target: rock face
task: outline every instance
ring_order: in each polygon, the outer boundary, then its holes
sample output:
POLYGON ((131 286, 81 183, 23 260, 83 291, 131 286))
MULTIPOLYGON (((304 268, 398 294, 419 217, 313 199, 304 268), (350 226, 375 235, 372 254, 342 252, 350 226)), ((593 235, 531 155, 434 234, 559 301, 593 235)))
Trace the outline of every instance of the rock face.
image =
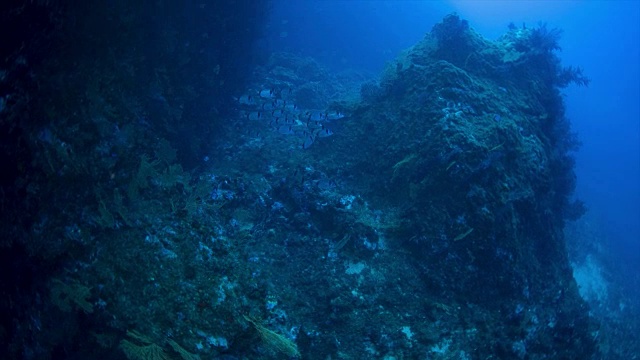
MULTIPOLYGON (((202 52, 189 38, 183 27, 241 29, 254 25, 248 0, 216 3, 223 8, 189 4, 184 12, 167 5, 148 29, 145 17, 129 16, 129 1, 93 13, 99 19, 123 25, 115 37, 93 29, 94 21, 70 22, 63 33, 82 43, 104 42, 104 58, 81 46, 77 54, 46 61, 29 79, 44 79, 34 92, 55 94, 49 97, 23 96, 9 104, 0 125, 18 132, 19 158, 11 188, 17 199, 2 198, 7 237, 0 240, 3 270, 11 276, 2 312, 15 320, 0 323, 0 335, 10 346, 0 354, 6 358, 58 358, 72 353, 79 358, 126 358, 330 359, 589 359, 595 352, 592 323, 570 272, 562 230, 565 220, 581 215, 581 203, 570 201, 575 182, 570 152, 578 145, 565 116, 560 89, 571 83, 589 84, 579 68, 563 68, 557 56, 559 31, 545 28, 512 28, 496 42, 486 41, 455 15, 448 16, 421 41, 390 64, 378 81, 366 81, 357 73, 332 75, 313 60, 286 54, 273 55, 267 64, 255 70, 250 88, 259 99, 251 102, 239 88, 246 77, 224 62, 243 57, 202 52), (290 111, 284 132, 277 117, 292 102, 303 110, 290 111), (269 107, 270 119, 250 115, 258 106, 269 107), (149 60, 150 49, 140 44, 154 45, 162 56, 149 60), (164 41, 147 43, 145 34, 154 34, 164 41), (215 98, 215 110, 208 107, 207 96, 215 98), (76 31, 72 24, 86 24, 86 31, 76 31), (207 67, 211 59, 221 59, 219 66, 207 67), (242 99, 231 105, 230 91, 242 99)), ((236 33, 243 50, 252 33, 236 33)), ((224 32, 210 35, 225 49, 224 32)), ((193 30, 204 45, 210 34, 193 30)))
MULTIPOLYGON (((332 145, 324 164, 339 164, 340 172, 353 175, 353 182, 371 202, 397 207, 402 224, 388 241, 410 252, 399 261, 410 267, 425 291, 420 297, 446 306, 459 323, 448 328, 461 332, 473 330, 474 355, 502 354, 505 358, 542 357, 545 353, 570 358, 588 357, 593 351, 586 308, 578 295, 568 262, 562 230, 565 219, 579 216, 583 205, 568 201, 574 189, 573 161, 569 153, 578 145, 565 117, 560 89, 571 83, 589 85, 580 68, 562 68, 555 54, 559 33, 542 25, 534 29, 514 28, 495 42, 485 40, 454 14, 435 26, 430 34, 390 65, 378 84, 363 85, 363 102, 354 105, 346 112, 352 115, 332 145)), ((425 305, 433 315, 437 308, 425 305)))

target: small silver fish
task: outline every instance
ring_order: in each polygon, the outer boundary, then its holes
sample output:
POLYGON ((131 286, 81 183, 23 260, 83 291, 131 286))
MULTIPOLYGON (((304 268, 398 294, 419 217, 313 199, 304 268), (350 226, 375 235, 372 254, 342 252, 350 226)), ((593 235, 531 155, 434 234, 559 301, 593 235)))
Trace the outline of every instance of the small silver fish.
POLYGON ((266 102, 261 106, 262 110, 267 111, 272 111, 274 109, 273 102, 266 102))
POLYGON ((319 137, 326 137, 330 136, 334 134, 330 129, 323 127, 323 128, 316 132, 316 136, 319 137))
POLYGON ((283 124, 281 125, 287 124, 292 125, 294 124, 294 120, 291 118, 287 116, 283 116, 277 117, 273 116, 274 121, 273 122, 277 124, 283 124))
POLYGON ((249 120, 259 120, 263 118, 262 112, 256 111, 249 113, 247 117, 248 117, 249 120))
POLYGON ((289 124, 287 120, 287 118, 279 117, 272 117, 272 119, 269 123, 270 126, 277 126, 289 124))
POLYGON ((326 118, 329 120, 336 120, 344 118, 346 116, 342 113, 337 111, 332 111, 327 113, 326 114, 326 118))
POLYGON ((315 137, 311 135, 305 135, 304 140, 302 144, 302 148, 305 149, 307 149, 314 143, 315 137))
POLYGON ((283 111, 280 109, 276 109, 274 110, 273 110, 271 114, 273 118, 274 117, 282 117, 283 115, 283 111))
POLYGON ((306 116, 307 121, 320 121, 325 119, 325 115, 321 112, 317 111, 309 111, 305 113, 305 118, 306 116))
POLYGON ((273 89, 264 89, 260 91, 259 95, 261 98, 265 98, 270 99, 275 97, 275 93, 274 93, 273 89))
POLYGON ((284 108, 286 104, 286 101, 282 99, 275 99, 273 102, 274 107, 279 108, 284 108))
POLYGON ((284 106, 284 110, 292 114, 296 115, 300 113, 300 111, 298 107, 294 104, 287 104, 284 106))
POLYGON ((317 129, 321 129, 323 126, 323 124, 319 121, 307 121, 306 125, 307 127, 308 128, 313 130, 317 129))
POLYGON ((260 138, 261 134, 259 130, 253 129, 247 129, 244 133, 248 136, 252 138, 260 138))
POLYGON ((280 92, 280 97, 285 100, 291 97, 292 93, 292 89, 290 87, 288 88, 282 89, 280 92))
POLYGON ((278 132, 281 134, 286 135, 292 135, 296 133, 291 125, 283 125, 278 128, 278 132))
POLYGON ((239 104, 244 105, 255 105, 256 103, 254 97, 250 95, 242 95, 238 100, 239 104))

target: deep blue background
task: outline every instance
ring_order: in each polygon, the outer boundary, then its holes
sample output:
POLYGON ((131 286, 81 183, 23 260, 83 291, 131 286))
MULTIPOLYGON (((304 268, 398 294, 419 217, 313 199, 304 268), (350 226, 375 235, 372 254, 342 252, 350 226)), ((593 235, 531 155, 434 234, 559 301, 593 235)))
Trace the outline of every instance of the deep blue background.
POLYGON ((275 1, 265 43, 270 50, 284 50, 312 56, 327 66, 336 70, 348 68, 381 72, 386 61, 393 60, 398 53, 414 44, 448 13, 456 12, 484 37, 494 39, 504 33, 509 22, 534 26, 541 21, 564 30, 561 55, 564 65, 581 65, 592 80, 590 88, 571 87, 565 90, 568 116, 584 145, 577 154, 578 196, 586 202, 592 215, 607 232, 608 238, 603 240, 621 260, 640 263, 640 1, 526 1, 520 2, 498 1, 451 1, 445 2, 415 1, 289 1, 275 1))

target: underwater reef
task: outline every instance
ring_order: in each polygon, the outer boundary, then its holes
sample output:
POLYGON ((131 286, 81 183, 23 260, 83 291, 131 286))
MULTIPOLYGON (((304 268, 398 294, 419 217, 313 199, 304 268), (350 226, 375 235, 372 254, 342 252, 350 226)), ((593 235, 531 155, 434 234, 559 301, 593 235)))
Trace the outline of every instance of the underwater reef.
POLYGON ((561 90, 570 84, 586 86, 589 82, 580 68, 562 66, 557 55, 559 31, 545 27, 511 28, 497 41, 487 41, 456 15, 448 15, 417 44, 403 53, 379 76, 354 72, 333 74, 312 59, 281 53, 260 57, 250 45, 263 25, 259 14, 269 9, 267 3, 242 1, 178 7, 162 0, 151 5, 117 1, 99 6, 80 3, 66 7, 49 1, 11 10, 57 15, 38 19, 57 30, 28 41, 50 46, 22 49, 17 45, 2 64, 0 125, 3 135, 2 156, 9 165, 2 180, 2 312, 0 357, 10 359, 539 359, 599 359, 595 322, 574 281, 563 235, 565 222, 580 217, 586 208, 572 197, 575 184, 573 152, 579 144, 564 113, 561 90), (283 131, 277 106, 295 105, 283 131), (264 120, 260 108, 270 107, 264 120))

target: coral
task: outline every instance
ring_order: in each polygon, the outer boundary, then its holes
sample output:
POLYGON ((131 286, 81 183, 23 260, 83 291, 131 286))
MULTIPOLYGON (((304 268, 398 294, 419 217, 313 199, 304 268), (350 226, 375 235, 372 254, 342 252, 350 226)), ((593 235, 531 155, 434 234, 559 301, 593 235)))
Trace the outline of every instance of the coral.
POLYGON ((96 219, 96 221, 101 227, 106 228, 114 228, 116 223, 115 219, 112 213, 108 209, 104 201, 100 200, 99 202, 98 209, 99 215, 96 219))
POLYGON ((199 360, 200 358, 198 355, 190 353, 173 340, 171 338, 167 341, 170 347, 184 360, 199 360))
POLYGON ((127 338, 120 341, 119 348, 124 352, 128 359, 133 360, 167 360, 179 358, 186 360, 198 360, 201 358, 197 355, 189 352, 172 339, 167 340, 170 349, 168 350, 158 345, 150 338, 134 330, 130 330, 126 332, 127 338))
POLYGON ((403 170, 400 170, 405 167, 409 167, 414 161, 418 159, 418 155, 414 153, 411 153, 395 164, 393 166, 393 175, 391 181, 392 182, 400 175, 399 172, 403 170))
POLYGON ((122 340, 119 346, 120 349, 124 352, 128 359, 133 360, 169 360, 170 358, 162 348, 155 344, 142 344, 144 345, 135 344, 127 340, 122 340))
POLYGON ((260 335, 265 344, 270 348, 278 352, 291 357, 300 357, 300 354, 298 350, 297 346, 294 342, 279 334, 273 331, 268 329, 261 324, 256 320, 244 315, 244 318, 253 325, 260 335))
POLYGON ((154 343, 150 338, 135 331, 127 331, 127 335, 130 339, 124 339, 120 342, 119 347, 130 360, 170 360, 171 358, 167 352, 161 347, 154 343))
POLYGON ((155 149, 155 154, 156 158, 167 165, 172 165, 175 161, 177 156, 177 152, 166 139, 160 139, 158 142, 158 146, 156 150, 155 149))
POLYGON ((590 79, 583 72, 583 68, 579 67, 568 66, 561 69, 557 75, 558 79, 557 81, 557 85, 562 88, 566 87, 572 83, 573 83, 580 87, 588 87, 590 83, 590 79))
POLYGON ((554 51, 561 50, 559 43, 559 41, 562 35, 562 30, 556 28, 548 29, 546 23, 540 23, 537 28, 533 29, 529 38, 530 44, 532 48, 543 53, 549 53, 554 51))
POLYGON ((76 282, 72 282, 68 284, 58 279, 53 279, 52 281, 50 294, 51 300, 57 307, 66 312, 71 311, 74 306, 86 313, 93 313, 93 304, 87 300, 91 295, 91 290, 90 288, 76 282))

